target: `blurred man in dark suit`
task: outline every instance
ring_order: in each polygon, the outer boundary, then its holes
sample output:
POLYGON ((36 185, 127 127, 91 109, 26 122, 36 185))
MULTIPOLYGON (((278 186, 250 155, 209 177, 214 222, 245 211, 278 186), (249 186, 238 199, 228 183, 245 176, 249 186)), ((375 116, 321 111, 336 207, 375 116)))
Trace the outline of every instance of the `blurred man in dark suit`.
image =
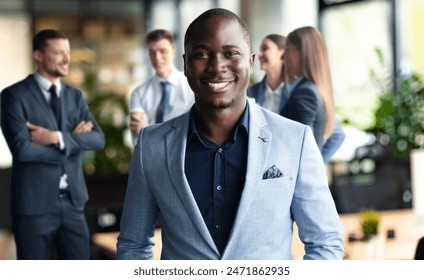
POLYGON ((82 169, 82 157, 84 151, 102 149, 105 143, 104 135, 91 114, 80 90, 65 85, 59 79, 67 75, 70 62, 70 44, 66 35, 56 30, 42 30, 33 37, 33 55, 37 68, 36 73, 30 75, 23 80, 5 89, 1 95, 1 128, 13 157, 11 191, 12 228, 16 244, 18 259, 49 259, 53 242, 56 242, 58 259, 89 259, 89 232, 84 214, 84 206, 88 197, 82 169))

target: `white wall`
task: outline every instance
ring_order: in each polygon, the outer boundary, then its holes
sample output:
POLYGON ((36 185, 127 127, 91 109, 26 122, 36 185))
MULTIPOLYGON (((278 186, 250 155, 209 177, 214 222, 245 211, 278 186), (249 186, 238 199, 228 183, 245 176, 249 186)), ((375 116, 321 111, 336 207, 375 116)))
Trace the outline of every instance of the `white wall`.
MULTIPOLYGON (((1 32, 0 41, 1 48, 0 57, 1 64, 0 71, 0 92, 6 87, 16 82, 25 78, 28 74, 32 72, 32 58, 31 41, 30 22, 28 17, 23 14, 0 14, 0 28, 1 32)), ((11 155, 4 139, 3 135, 0 130, 0 168, 11 167, 11 155)))
MULTIPOLYGON (((254 52, 257 53, 260 45, 263 38, 269 34, 276 33, 286 36, 289 32, 298 27, 308 25, 317 26, 318 22, 318 8, 316 0, 263 0, 259 1, 255 0, 241 0, 242 5, 248 5, 248 11, 245 19, 250 29, 252 42, 252 47, 254 52)), ((256 80, 262 79, 264 72, 259 69, 259 64, 256 57, 253 75, 256 80)))

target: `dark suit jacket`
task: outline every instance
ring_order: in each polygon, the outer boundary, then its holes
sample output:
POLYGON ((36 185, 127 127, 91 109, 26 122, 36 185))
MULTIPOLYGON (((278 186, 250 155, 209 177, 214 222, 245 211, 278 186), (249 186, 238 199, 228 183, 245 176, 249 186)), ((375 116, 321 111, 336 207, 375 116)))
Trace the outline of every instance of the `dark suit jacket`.
POLYGON ((12 214, 28 214, 32 215, 49 213, 57 202, 59 181, 64 169, 68 177, 71 199, 74 206, 82 208, 88 199, 88 194, 84 179, 82 167, 83 152, 89 150, 103 149, 105 141, 103 133, 93 117, 80 91, 67 85, 63 85, 60 92, 61 112, 61 130, 65 144, 65 149, 61 150, 54 145, 42 145, 31 141, 30 132, 26 126, 27 122, 53 130, 58 130, 58 126, 51 108, 38 85, 34 75, 29 75, 27 78, 5 89, 1 95, 1 128, 13 157, 11 191, 12 201, 11 199, 12 214), (92 121, 94 125, 92 132, 79 134, 71 133, 81 120, 92 121))
POLYGON ((326 121, 326 111, 324 103, 318 89, 313 82, 310 81, 303 77, 302 80, 291 91, 290 96, 285 107, 283 109, 281 115, 288 118, 310 126, 312 129, 319 149, 321 150, 324 142, 324 136, 326 121))
MULTIPOLYGON (((260 105, 262 107, 265 101, 266 85, 266 76, 264 76, 264 77, 260 82, 253 84, 247 88, 247 96, 255 99, 256 103, 260 105)), ((286 104, 286 100, 287 99, 283 98, 285 87, 281 88, 281 99, 279 107, 280 113, 286 104)))

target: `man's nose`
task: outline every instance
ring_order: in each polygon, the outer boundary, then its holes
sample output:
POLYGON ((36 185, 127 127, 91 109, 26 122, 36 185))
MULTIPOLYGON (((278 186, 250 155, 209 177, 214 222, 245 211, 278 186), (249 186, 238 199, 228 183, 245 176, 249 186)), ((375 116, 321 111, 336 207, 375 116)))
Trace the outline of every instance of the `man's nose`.
POLYGON ((64 55, 63 58, 63 62, 68 63, 70 62, 70 55, 64 55))
POLYGON ((225 71, 226 67, 227 61, 224 56, 219 54, 220 55, 215 55, 210 57, 208 64, 208 70, 212 72, 220 72, 225 71))

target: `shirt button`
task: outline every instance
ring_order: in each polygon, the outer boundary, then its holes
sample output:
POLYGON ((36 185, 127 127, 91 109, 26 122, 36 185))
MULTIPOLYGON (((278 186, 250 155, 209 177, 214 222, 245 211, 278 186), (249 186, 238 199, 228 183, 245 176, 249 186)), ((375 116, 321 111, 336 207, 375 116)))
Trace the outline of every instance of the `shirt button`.
POLYGON ((221 229, 221 225, 215 225, 216 230, 217 229, 221 229))
POLYGON ((218 191, 222 190, 222 188, 219 184, 216 188, 218 191))
POLYGON ((218 151, 218 153, 222 153, 222 148, 219 148, 218 151))

